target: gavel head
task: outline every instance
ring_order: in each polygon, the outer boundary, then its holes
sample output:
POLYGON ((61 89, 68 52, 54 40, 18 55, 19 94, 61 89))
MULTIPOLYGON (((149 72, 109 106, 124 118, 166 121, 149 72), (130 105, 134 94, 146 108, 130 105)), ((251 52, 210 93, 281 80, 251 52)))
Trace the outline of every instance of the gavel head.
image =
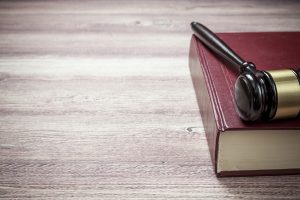
POLYGON ((297 117, 300 112, 300 75, 294 69, 287 69, 263 71, 259 71, 254 68, 245 68, 236 81, 235 86, 235 101, 236 109, 240 117, 245 121, 266 120, 297 117))

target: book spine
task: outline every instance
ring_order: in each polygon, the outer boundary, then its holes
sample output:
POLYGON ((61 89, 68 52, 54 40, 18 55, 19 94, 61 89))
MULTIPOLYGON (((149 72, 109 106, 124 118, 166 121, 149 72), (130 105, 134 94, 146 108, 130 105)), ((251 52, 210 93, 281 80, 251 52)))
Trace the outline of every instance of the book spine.
POLYGON ((208 90, 209 86, 206 80, 205 74, 203 71, 203 57, 202 58, 202 63, 199 59, 199 54, 197 46, 197 41, 193 36, 190 43, 189 62, 189 66, 192 80, 201 116, 208 144, 211 157, 215 172, 217 171, 216 167, 217 151, 217 139, 219 132, 216 120, 215 118, 213 105, 211 101, 210 95, 208 90))

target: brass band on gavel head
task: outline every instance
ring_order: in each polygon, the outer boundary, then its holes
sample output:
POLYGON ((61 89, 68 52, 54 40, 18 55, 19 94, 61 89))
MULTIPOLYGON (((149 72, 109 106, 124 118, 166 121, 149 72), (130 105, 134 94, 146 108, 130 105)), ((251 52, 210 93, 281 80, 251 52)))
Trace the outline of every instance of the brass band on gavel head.
POLYGON ((284 69, 282 70, 273 70, 267 71, 272 77, 275 83, 277 92, 277 110, 275 115, 273 119, 288 118, 297 117, 300 111, 300 86, 299 81, 297 77, 296 72, 290 69, 284 69))

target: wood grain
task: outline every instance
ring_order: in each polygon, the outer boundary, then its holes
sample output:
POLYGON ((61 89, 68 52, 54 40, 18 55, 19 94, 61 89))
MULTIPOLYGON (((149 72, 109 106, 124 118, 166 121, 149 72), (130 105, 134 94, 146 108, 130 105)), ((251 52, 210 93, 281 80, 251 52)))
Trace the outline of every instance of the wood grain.
POLYGON ((292 1, 153 1, 0 1, 0 8, 0 198, 5 199, 202 199, 300 199, 300 176, 251 177, 227 178, 218 179, 214 176, 205 137, 187 64, 189 43, 191 34, 189 23, 193 20, 201 21, 216 31, 228 32, 239 31, 300 31, 300 2, 292 1))

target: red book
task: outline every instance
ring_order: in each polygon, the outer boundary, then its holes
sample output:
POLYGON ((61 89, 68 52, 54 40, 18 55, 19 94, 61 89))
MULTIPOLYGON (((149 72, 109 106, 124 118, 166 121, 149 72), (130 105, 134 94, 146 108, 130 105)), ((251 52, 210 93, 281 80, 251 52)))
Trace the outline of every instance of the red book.
MULTIPOLYGON (((190 43, 189 64, 193 83, 205 131, 212 159, 217 176, 239 176, 293 174, 300 174, 300 118, 294 119, 277 120, 265 122, 261 121, 255 122, 244 122, 238 116, 235 110, 233 94, 235 81, 239 74, 232 70, 228 64, 209 50, 193 35, 190 43)), ((226 33, 216 34, 243 58, 256 64, 258 70, 269 70, 287 68, 300 68, 300 32, 292 32, 280 33, 226 33)))

